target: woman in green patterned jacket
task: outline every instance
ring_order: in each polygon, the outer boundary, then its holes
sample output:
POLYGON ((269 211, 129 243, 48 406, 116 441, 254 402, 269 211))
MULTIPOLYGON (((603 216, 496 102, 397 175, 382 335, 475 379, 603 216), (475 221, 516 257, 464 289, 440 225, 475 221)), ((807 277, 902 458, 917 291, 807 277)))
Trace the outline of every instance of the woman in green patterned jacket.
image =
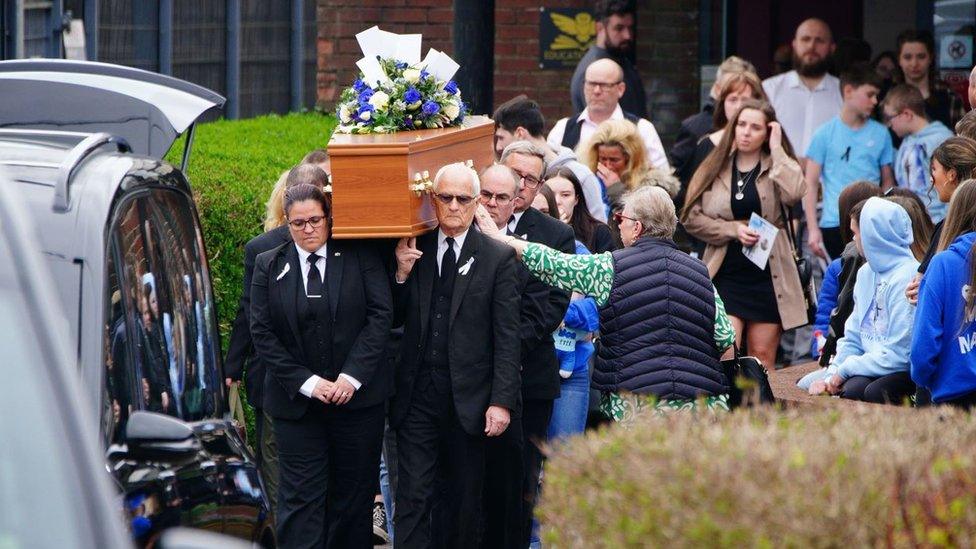
POLYGON ((617 214, 625 249, 593 255, 571 255, 500 232, 484 209, 479 207, 476 219, 483 233, 512 247, 530 271, 548 284, 594 297, 601 310, 601 342, 592 384, 601 391, 601 411, 618 422, 629 417, 640 408, 651 406, 658 409, 693 408, 703 403, 708 409, 727 410, 729 382, 721 371, 718 357, 735 342, 734 329, 702 263, 677 249, 672 239, 677 221, 672 200, 661 188, 643 187, 624 195, 624 210, 617 214))

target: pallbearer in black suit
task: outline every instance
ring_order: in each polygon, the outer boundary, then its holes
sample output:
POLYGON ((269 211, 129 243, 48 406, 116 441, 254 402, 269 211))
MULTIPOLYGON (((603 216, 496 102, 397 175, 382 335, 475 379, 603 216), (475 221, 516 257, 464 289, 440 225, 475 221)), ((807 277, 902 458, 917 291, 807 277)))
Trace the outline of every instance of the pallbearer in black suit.
POLYGON ((404 323, 401 356, 396 373, 396 394, 392 402, 390 421, 397 435, 399 476, 395 509, 395 547, 426 548, 434 541, 450 547, 474 547, 479 543, 482 518, 481 502, 486 438, 499 436, 506 430, 519 398, 518 342, 519 303, 514 255, 471 227, 479 193, 478 174, 461 163, 443 167, 435 176, 433 197, 439 229, 415 239, 402 239, 396 248, 397 268, 394 295, 397 323, 404 323), (439 512, 431 519, 437 477, 444 481, 445 490, 438 497, 439 512))
POLYGON ((299 185, 285 191, 285 209, 293 241, 257 256, 251 292, 251 333, 256 350, 268 369, 265 385, 265 412, 271 415, 279 451, 280 480, 277 513, 278 544, 282 547, 372 547, 371 511, 384 427, 384 404, 392 389, 392 371, 385 367, 384 344, 391 328, 392 304, 389 283, 382 261, 372 247, 350 241, 329 241, 331 210, 322 190, 310 185, 299 185))
MULTIPOLYGON (((275 506, 277 498, 278 465, 277 448, 274 439, 270 416, 264 415, 264 384, 267 367, 255 354, 250 331, 250 292, 256 258, 259 254, 292 241, 288 224, 282 220, 282 224, 249 240, 245 246, 243 289, 236 318, 233 323, 224 368, 228 389, 244 377, 248 400, 255 412, 256 439, 255 449, 269 498, 275 506)), ((328 173, 318 166, 302 163, 288 171, 285 181, 285 189, 302 184, 310 184, 323 189, 328 183, 328 173)), ((282 208, 283 204, 279 201, 277 207, 282 208)))
MULTIPOLYGON (((520 526, 522 539, 518 545, 523 548, 528 544, 542 461, 540 444, 546 441, 554 400, 560 395, 560 379, 552 334, 561 324, 569 303, 570 294, 557 288, 538 285, 527 285, 522 297, 523 303, 538 300, 540 290, 546 303, 541 315, 533 314, 531 309, 523 308, 520 323, 523 407, 522 412, 523 453, 523 520, 520 526)), ((542 244, 568 254, 575 254, 575 235, 570 226, 530 207, 539 191, 546 168, 543 151, 529 141, 516 141, 505 147, 499 161, 519 175, 520 185, 513 215, 508 224, 507 230, 521 239, 542 244)))

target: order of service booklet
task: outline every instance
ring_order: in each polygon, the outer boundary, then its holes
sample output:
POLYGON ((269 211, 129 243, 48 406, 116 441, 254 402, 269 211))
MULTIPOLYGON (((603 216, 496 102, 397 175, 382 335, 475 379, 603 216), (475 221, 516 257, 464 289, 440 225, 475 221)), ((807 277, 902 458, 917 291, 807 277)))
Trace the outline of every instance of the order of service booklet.
POLYGON ((776 235, 779 229, 774 225, 762 217, 753 212, 750 218, 748 227, 759 234, 759 240, 752 247, 743 247, 742 250, 744 255, 761 269, 765 269, 767 264, 776 235))

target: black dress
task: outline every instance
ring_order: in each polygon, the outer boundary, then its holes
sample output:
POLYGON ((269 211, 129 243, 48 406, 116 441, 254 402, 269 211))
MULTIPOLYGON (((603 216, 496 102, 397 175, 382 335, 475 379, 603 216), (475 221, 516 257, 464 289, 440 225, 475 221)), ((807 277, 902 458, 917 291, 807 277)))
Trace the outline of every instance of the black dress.
MULTIPOLYGON (((781 323, 768 261, 765 269, 760 269, 743 254, 741 244, 737 239, 728 243, 725 257, 713 281, 728 314, 746 321, 776 323, 781 323)), ((752 213, 762 216, 761 203, 756 185, 758 169, 750 176, 736 172, 733 158, 733 167, 730 197, 733 219, 748 221, 752 213), (736 199, 737 182, 741 178, 745 183, 742 192, 742 200, 736 199)))

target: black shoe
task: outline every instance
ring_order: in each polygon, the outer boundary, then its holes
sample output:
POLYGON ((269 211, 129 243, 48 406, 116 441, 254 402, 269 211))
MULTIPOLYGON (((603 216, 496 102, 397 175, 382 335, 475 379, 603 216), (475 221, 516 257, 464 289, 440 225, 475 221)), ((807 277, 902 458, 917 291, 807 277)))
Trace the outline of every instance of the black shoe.
POLYGON ((390 543, 390 537, 387 531, 387 519, 385 509, 382 502, 375 502, 373 509, 373 545, 384 545, 390 543))

